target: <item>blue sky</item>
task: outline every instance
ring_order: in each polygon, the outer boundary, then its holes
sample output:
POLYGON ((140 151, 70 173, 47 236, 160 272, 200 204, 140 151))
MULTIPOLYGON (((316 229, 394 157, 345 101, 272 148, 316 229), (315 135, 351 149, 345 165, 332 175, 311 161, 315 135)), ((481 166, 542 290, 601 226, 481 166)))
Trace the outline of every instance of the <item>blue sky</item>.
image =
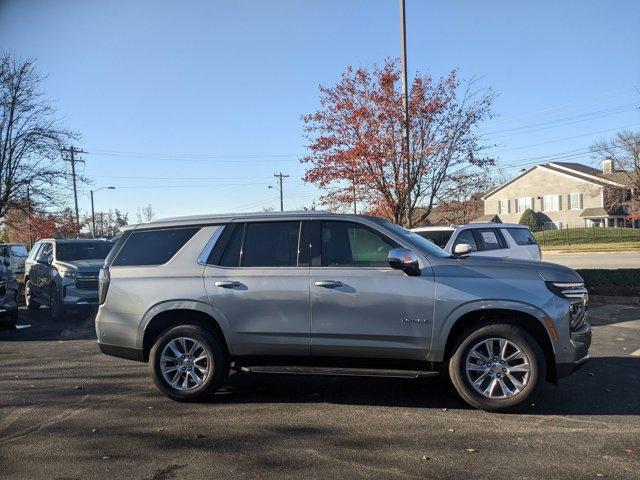
MULTIPOLYGON (((35 59, 47 78, 43 86, 70 127, 83 135, 78 145, 87 151, 85 172, 96 188, 113 184, 117 189, 96 194, 96 209, 115 207, 131 212, 151 202, 159 217, 198 213, 278 208, 277 191, 268 188, 276 171, 291 174, 285 182, 285 209, 309 205, 319 192, 301 181, 305 167, 296 161, 305 150, 300 115, 312 112, 318 105, 318 84, 334 84, 347 65, 369 66, 400 54, 398 0, 236 1, 112 0, 0 1, 0 49, 35 59)), ((624 127, 640 129, 640 81, 640 1, 487 2, 407 0, 409 70, 441 76, 457 66, 463 78, 479 77, 483 85, 492 87, 499 95, 495 103, 496 118, 489 121, 483 131, 488 142, 499 144, 494 153, 510 174, 544 156, 570 152, 567 161, 591 162, 588 154, 580 155, 594 140, 624 127)), ((80 208, 89 210, 87 187, 81 194, 80 208)))

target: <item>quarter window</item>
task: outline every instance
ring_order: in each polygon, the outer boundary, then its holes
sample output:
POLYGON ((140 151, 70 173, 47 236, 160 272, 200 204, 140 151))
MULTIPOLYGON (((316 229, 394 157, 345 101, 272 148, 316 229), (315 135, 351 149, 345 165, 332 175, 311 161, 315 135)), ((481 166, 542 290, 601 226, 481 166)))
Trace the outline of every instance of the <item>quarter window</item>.
POLYGON ((244 243, 241 254, 241 266, 246 267, 293 267, 297 265, 297 258, 300 221, 293 222, 279 222, 247 223, 244 243))
POLYGON ((114 266, 133 266, 160 265, 169 261, 195 234, 199 229, 199 227, 191 227, 189 228, 161 229, 133 231, 123 246, 117 254, 112 264, 114 266))
POLYGON ((531 232, 528 228, 508 228, 507 230, 515 242, 519 245, 537 245, 537 243, 531 232))
POLYGON ((382 235, 360 224, 349 222, 327 221, 322 223, 322 266, 335 267, 353 266, 368 267, 388 267, 388 252, 397 245, 382 235))

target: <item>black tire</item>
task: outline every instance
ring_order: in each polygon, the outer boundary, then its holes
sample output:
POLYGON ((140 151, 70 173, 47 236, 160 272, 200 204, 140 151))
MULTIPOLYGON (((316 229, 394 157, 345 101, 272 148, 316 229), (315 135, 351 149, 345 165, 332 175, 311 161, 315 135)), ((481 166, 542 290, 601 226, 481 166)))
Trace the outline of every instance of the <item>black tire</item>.
POLYGON ((30 293, 31 288, 31 284, 29 280, 25 284, 25 303, 28 310, 36 310, 40 308, 40 304, 35 301, 32 297, 30 293))
POLYGON ((151 349, 149 361, 154 382, 158 389, 173 400, 181 402, 195 402, 205 400, 218 389, 229 373, 229 359, 221 339, 219 339, 203 328, 195 325, 179 325, 168 329, 159 336, 151 349), (205 377, 201 384, 187 390, 181 390, 172 386, 165 379, 161 370, 161 355, 166 346, 171 342, 181 337, 187 337, 195 340, 203 346, 208 356, 213 361, 208 366, 209 373, 205 377))
POLYGON ((64 317, 65 313, 65 308, 62 302, 62 298, 60 296, 56 287, 52 287, 50 291, 49 300, 49 316, 54 320, 59 320, 64 317))
MULTIPOLYGON (((483 410, 495 412, 507 412, 520 410, 531 404, 539 393, 545 381, 546 369, 545 357, 538 343, 532 336, 519 326, 505 322, 496 322, 466 332, 458 339, 449 362, 449 376, 455 388, 464 401, 474 407, 483 410), (473 347, 483 341, 492 338, 504 339, 517 345, 529 360, 530 369, 527 383, 521 391, 508 398, 490 398, 477 391, 473 386, 466 369, 466 359, 473 347)), ((501 376, 497 373, 492 375, 501 376)))

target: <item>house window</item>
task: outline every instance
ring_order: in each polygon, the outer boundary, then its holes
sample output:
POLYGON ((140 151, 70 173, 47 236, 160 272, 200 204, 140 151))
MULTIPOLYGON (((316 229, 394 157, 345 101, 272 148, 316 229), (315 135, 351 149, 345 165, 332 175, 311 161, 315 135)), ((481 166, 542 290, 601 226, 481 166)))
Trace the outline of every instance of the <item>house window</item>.
POLYGON ((509 213, 509 201, 507 200, 499 200, 498 203, 498 213, 500 214, 504 214, 509 213))
POLYGON ((569 202, 569 209, 572 210, 578 210, 582 209, 582 194, 580 193, 573 193, 568 196, 569 202))
POLYGON ((557 211, 561 210, 561 199, 560 195, 550 195, 548 196, 544 196, 543 201, 544 207, 544 211, 550 212, 553 211, 557 211))
POLYGON ((517 212, 519 213, 523 212, 527 209, 532 209, 532 198, 530 197, 526 197, 522 198, 518 198, 517 201, 517 212))

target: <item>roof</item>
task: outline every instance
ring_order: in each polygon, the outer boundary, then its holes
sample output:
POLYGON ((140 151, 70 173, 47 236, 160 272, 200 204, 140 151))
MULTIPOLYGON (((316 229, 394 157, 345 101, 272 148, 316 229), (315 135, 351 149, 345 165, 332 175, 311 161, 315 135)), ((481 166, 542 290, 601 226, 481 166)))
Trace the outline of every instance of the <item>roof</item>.
POLYGON ((457 226, 446 226, 442 225, 444 226, 433 226, 421 227, 413 228, 410 230, 414 232, 431 231, 454 231, 456 227, 457 226))
POLYGON ((267 212, 213 214, 177 217, 155 220, 150 222, 124 227, 124 230, 139 228, 155 228, 175 226, 204 225, 211 225, 227 223, 234 221, 251 220, 255 220, 276 221, 282 219, 299 219, 311 217, 316 218, 338 217, 343 218, 366 218, 375 221, 380 221, 381 219, 377 217, 364 215, 342 214, 325 211, 311 210, 307 211, 267 212))
MULTIPOLYGON (((490 222, 481 223, 471 222, 464 225, 440 226, 419 227, 410 230, 415 232, 426 231, 452 231, 463 228, 467 229, 471 229, 478 228, 476 229, 487 228, 529 228, 525 225, 509 223, 490 222)), ((484 215, 488 217, 492 217, 496 215, 484 215)))
POLYGON ((498 215, 496 214, 486 214, 479 217, 471 222, 469 223, 500 223, 500 219, 498 215))
POLYGON ((620 216, 624 216, 626 215, 622 207, 609 211, 602 207, 595 207, 591 208, 586 208, 581 212, 580 217, 587 218, 599 217, 620 216))
POLYGON ((36 241, 39 242, 47 241, 45 242, 68 243, 76 243, 80 242, 84 243, 93 242, 109 242, 109 240, 101 238, 90 239, 82 238, 74 238, 70 239, 62 238, 43 238, 36 241))
POLYGON ((629 183, 629 176, 624 172, 615 172, 611 174, 604 174, 598 169, 583 164, 572 162, 551 162, 539 165, 535 165, 525 170, 515 177, 485 194, 482 198, 484 200, 506 187, 537 168, 540 168, 560 174, 568 175, 577 179, 603 187, 607 186, 626 187, 629 183))

